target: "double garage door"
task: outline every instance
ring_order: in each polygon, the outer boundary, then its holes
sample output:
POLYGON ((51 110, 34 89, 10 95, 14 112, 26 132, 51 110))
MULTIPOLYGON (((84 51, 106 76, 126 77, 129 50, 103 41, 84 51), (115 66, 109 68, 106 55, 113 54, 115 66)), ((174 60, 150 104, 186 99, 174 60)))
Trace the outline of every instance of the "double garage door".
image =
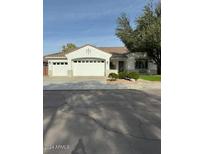
POLYGON ((80 60, 76 60, 72 61, 73 76, 105 76, 105 61, 103 60, 87 59, 84 59, 80 60))

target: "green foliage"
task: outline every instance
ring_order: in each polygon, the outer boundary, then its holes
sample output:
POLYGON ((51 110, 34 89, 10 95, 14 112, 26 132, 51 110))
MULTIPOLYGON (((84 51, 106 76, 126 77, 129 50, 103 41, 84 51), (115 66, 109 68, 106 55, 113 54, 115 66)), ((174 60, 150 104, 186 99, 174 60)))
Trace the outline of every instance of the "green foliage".
POLYGON ((109 77, 111 81, 116 81, 114 80, 118 79, 118 74, 114 73, 111 73, 107 76, 109 77))
POLYGON ((72 43, 67 43, 65 47, 65 45, 62 46, 62 52, 68 52, 76 48, 76 45, 72 43))
POLYGON ((120 38, 127 48, 131 51, 133 51, 134 47, 133 49, 134 43, 133 45, 134 41, 133 32, 134 32, 130 24, 130 23, 129 19, 125 13, 123 13, 117 20, 118 26, 116 30, 116 35, 120 38))
POLYGON ((140 79, 151 81, 161 81, 161 75, 140 75, 140 79))
POLYGON ((119 75, 119 79, 123 79, 130 78, 137 80, 139 78, 139 74, 135 72, 129 72, 125 71, 123 72, 119 72, 118 77, 119 75))
POLYGON ((118 77, 119 75, 119 79, 125 79, 127 77, 128 73, 129 72, 123 71, 125 72, 119 72, 118 77))
POLYGON ((161 74, 161 3, 159 2, 155 8, 153 8, 152 3, 153 2, 149 2, 144 8, 144 10, 143 15, 137 18, 135 24, 136 24, 135 28, 132 28, 130 24, 129 18, 124 14, 119 17, 117 21, 118 25, 117 24, 116 34, 121 40, 129 50, 131 52, 147 52, 148 57, 154 61, 157 65, 158 70, 158 74, 161 74))
POLYGON ((130 78, 137 80, 139 78, 139 74, 135 72, 131 72, 127 74, 127 77, 130 78))

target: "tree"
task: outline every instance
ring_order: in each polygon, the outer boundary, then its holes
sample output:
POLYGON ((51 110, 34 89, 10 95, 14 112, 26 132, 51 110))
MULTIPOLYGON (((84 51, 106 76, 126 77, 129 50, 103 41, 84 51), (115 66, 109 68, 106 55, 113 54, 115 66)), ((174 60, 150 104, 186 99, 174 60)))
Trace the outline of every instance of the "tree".
POLYGON ((121 40, 123 42, 130 52, 147 52, 148 57, 154 61, 157 66, 157 73, 161 75, 161 5, 160 1, 154 9, 153 10, 152 2, 150 2, 144 7, 144 11, 142 15, 136 19, 135 23, 136 27, 134 28, 131 27, 129 19, 126 15, 127 14, 122 14, 118 19, 117 21, 118 25, 117 24, 116 34, 121 40))
POLYGON ((66 50, 66 48, 64 44, 62 47, 62 51, 65 52, 66 50))
POLYGON ((71 43, 67 43, 65 47, 65 45, 62 46, 62 52, 68 52, 76 48, 77 48, 75 44, 71 43))

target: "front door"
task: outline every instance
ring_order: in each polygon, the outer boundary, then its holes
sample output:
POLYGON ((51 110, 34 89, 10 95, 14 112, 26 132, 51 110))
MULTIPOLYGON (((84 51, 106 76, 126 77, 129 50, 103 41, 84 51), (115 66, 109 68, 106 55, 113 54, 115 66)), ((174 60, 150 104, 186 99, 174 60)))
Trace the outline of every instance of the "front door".
POLYGON ((124 61, 119 61, 119 72, 123 72, 124 70, 124 61))

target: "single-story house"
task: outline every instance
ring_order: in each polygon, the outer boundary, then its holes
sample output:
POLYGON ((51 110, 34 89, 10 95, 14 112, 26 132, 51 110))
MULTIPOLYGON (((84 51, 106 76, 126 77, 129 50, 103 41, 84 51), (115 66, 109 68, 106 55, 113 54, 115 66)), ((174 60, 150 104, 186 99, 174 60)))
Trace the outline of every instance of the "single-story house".
POLYGON ((156 74, 157 70, 156 66, 153 61, 148 58, 146 53, 139 52, 133 53, 129 52, 126 47, 97 47, 88 44, 78 48, 76 48, 68 52, 60 52, 44 56, 44 64, 47 60, 48 70, 48 76, 66 76, 70 77, 81 76, 108 76, 112 72, 117 73, 123 71, 133 71, 141 73, 150 74, 156 74))

